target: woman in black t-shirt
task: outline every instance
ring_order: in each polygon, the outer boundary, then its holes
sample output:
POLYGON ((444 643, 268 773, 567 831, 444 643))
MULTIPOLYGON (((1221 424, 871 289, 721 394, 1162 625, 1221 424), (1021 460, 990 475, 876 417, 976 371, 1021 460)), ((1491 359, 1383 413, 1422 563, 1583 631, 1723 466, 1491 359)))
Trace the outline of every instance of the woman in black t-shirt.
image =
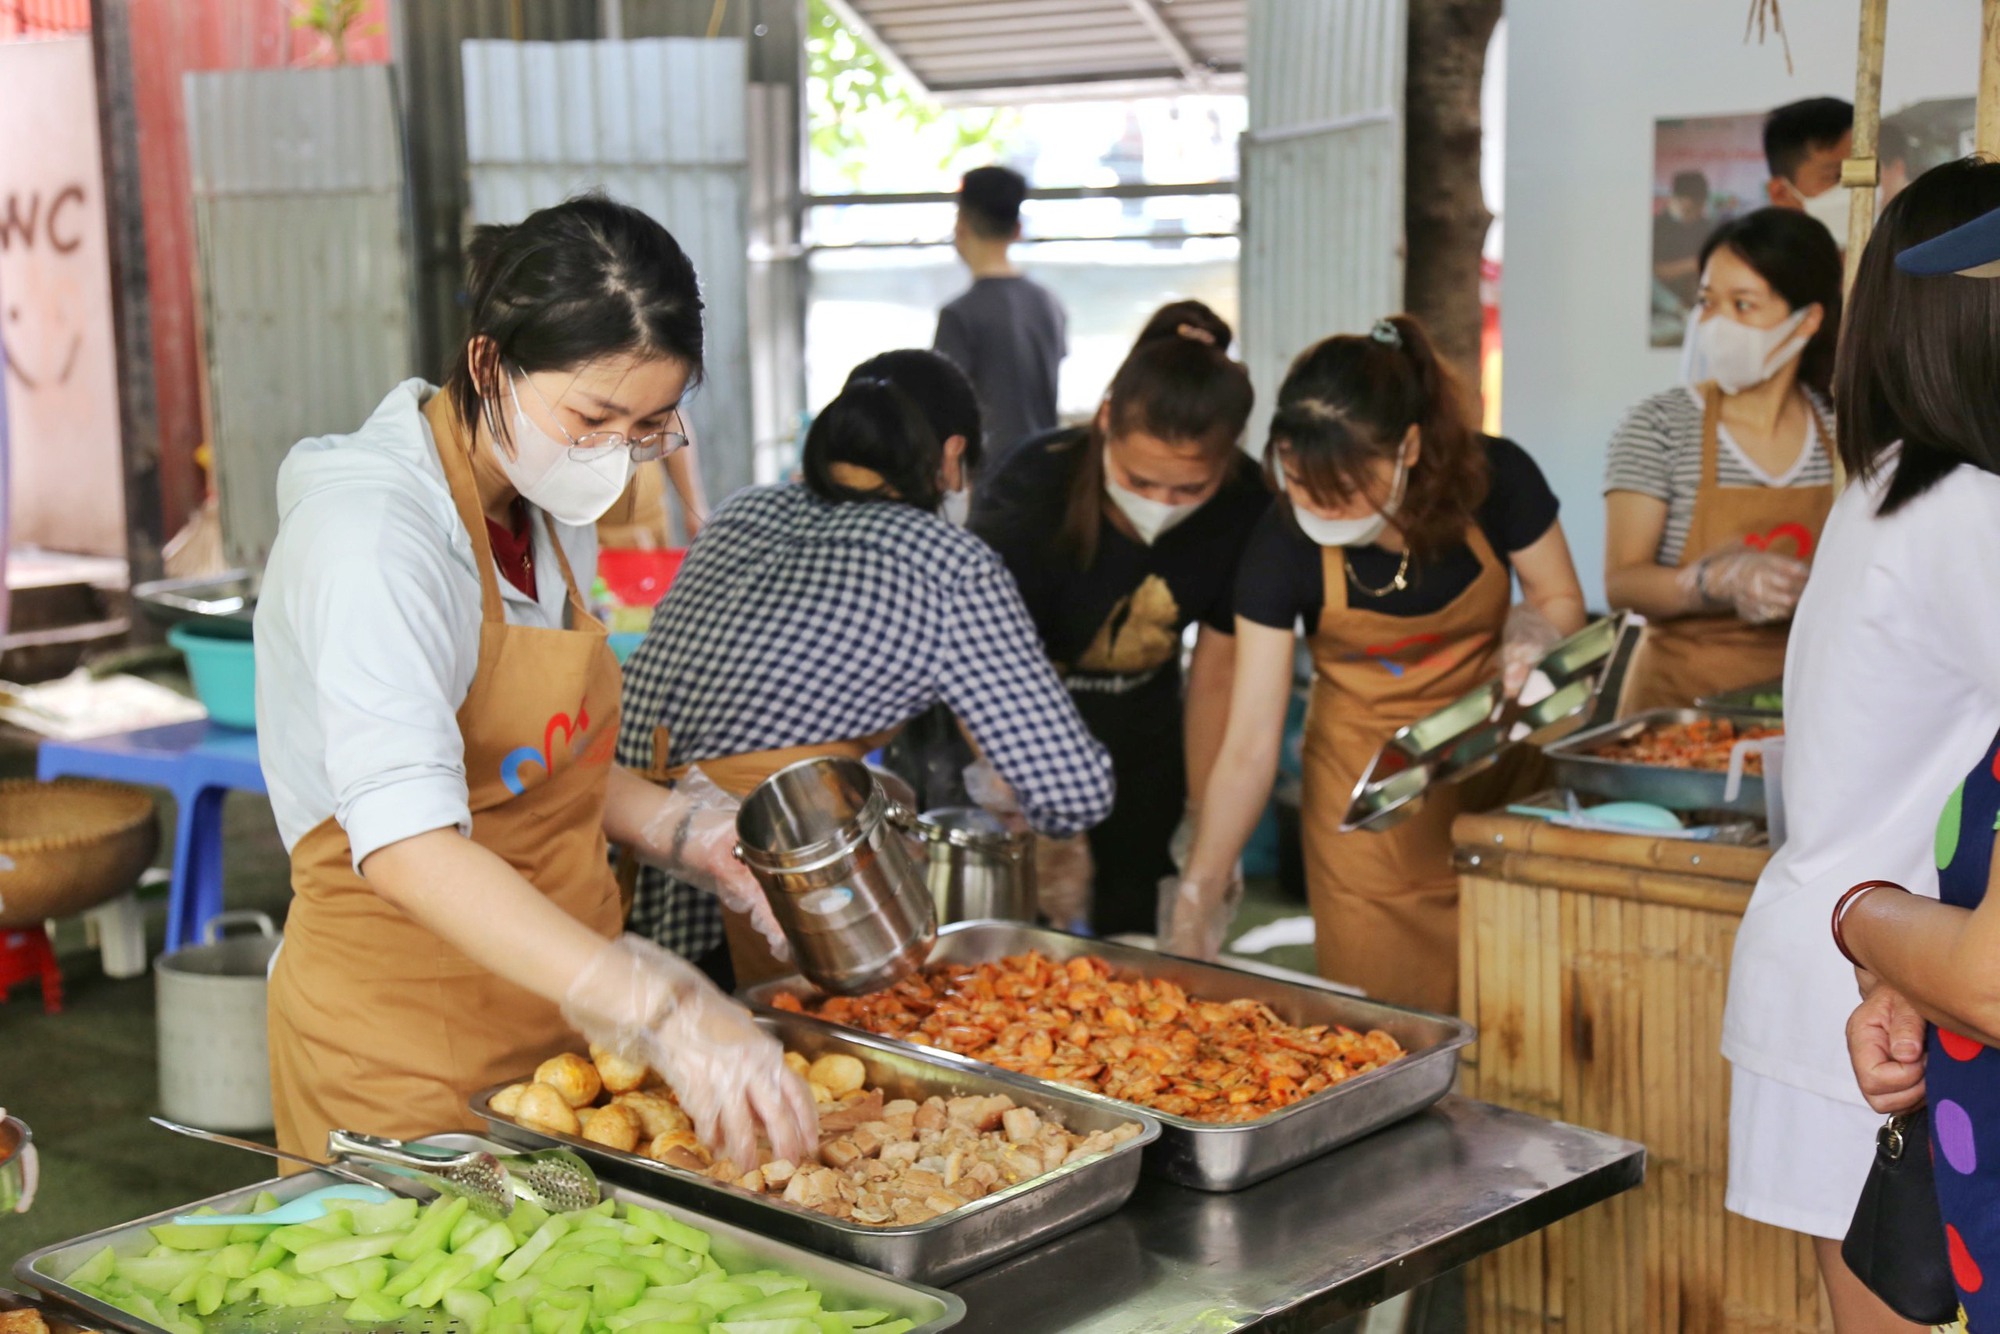
POLYGON ((1327 338, 1296 360, 1281 389, 1265 463, 1286 497, 1260 524, 1237 576, 1238 661, 1227 734, 1213 771, 1165 949, 1213 955, 1219 941, 1230 871, 1267 798, 1276 768, 1292 672, 1295 625, 1303 620, 1315 667, 1305 746, 1303 832, 1320 972, 1386 999, 1450 1014, 1456 1006, 1457 908, 1449 829, 1457 804, 1451 787, 1433 792, 1415 817, 1386 832, 1341 834, 1340 825, 1356 782, 1390 734, 1498 675, 1512 694, 1553 641, 1585 623, 1583 600, 1550 488, 1529 456, 1512 442, 1477 434, 1453 376, 1414 317, 1378 321, 1369 335, 1327 338), (1525 600, 1513 603, 1512 578, 1519 577, 1525 600))
POLYGON ((1118 792, 1111 816, 1090 832, 1095 890, 1089 925, 1101 934, 1154 931, 1160 880, 1176 873, 1170 847, 1184 811, 1191 812, 1223 738, 1235 653, 1234 573, 1245 543, 1271 499, 1257 466, 1237 448, 1254 399, 1246 369, 1228 356, 1230 326, 1199 301, 1171 302, 1153 316, 1116 375, 1092 427, 1047 434, 1021 447, 997 476, 975 486, 972 527, 995 547, 1013 574, 1031 615, 1085 722, 1111 752, 1118 792), (1193 623, 1198 629, 1183 702, 1181 651, 1184 632, 1193 623))

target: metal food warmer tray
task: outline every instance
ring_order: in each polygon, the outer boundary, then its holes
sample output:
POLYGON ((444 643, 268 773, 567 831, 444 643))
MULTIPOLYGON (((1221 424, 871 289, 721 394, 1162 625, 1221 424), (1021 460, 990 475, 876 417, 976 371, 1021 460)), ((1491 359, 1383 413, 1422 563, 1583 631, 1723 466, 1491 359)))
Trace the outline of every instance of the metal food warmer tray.
POLYGON ((1648 802, 1677 811, 1745 813, 1762 817, 1765 813, 1765 786, 1762 777, 1745 773, 1733 800, 1728 794, 1729 776, 1723 771, 1635 763, 1605 756, 1605 750, 1661 727, 1705 720, 1727 721, 1740 728, 1770 728, 1775 721, 1770 715, 1695 708, 1651 710, 1577 734, 1545 750, 1554 770, 1552 781, 1575 792, 1621 800, 1648 802))
POLYGON ((603 1174, 781 1240, 907 1279, 945 1284, 1105 1216, 1122 1207, 1137 1185, 1143 1150, 1162 1134, 1157 1117, 1127 1104, 1088 1099, 1075 1090, 1013 1076, 995 1077, 989 1067, 941 1062, 936 1053, 788 1013, 759 1016, 759 1023, 786 1047, 810 1061, 831 1053, 855 1056, 867 1070, 866 1088, 880 1088, 889 1099, 1005 1095, 1079 1135, 1137 1122, 1142 1133, 1101 1155, 1024 1180, 921 1225, 875 1226, 847 1221, 581 1138, 524 1127, 491 1108, 491 1100, 504 1084, 475 1096, 470 1109, 489 1124, 495 1138, 530 1146, 561 1144, 590 1159, 603 1174))
POLYGON ((230 570, 215 575, 145 582, 134 586, 130 593, 149 619, 165 628, 190 622, 218 635, 250 638, 260 579, 256 573, 243 570, 230 570))
MULTIPOLYGON (((910 1334, 935 1334, 959 1324, 966 1316, 966 1304, 955 1295, 860 1268, 722 1220, 606 1182, 604 1197, 663 1212, 712 1236, 712 1254, 729 1270, 777 1267, 804 1278, 840 1309, 879 1308, 916 1323, 910 1334)), ((89 1296, 65 1282, 66 1277, 107 1244, 122 1254, 143 1254, 154 1245, 148 1229, 206 1205, 227 1213, 247 1211, 259 1192, 270 1192, 283 1202, 333 1181, 323 1173, 304 1173, 264 1181, 29 1253, 14 1263, 15 1278, 53 1299, 77 1309, 105 1328, 140 1334, 170 1334, 164 1329, 89 1296)), ((211 1334, 368 1334, 344 1318, 345 1302, 328 1307, 291 1309, 238 1304, 203 1319, 211 1334)), ((470 1326, 439 1311, 416 1311, 401 1321, 367 1329, 413 1334, 472 1334, 470 1326)), ((417 1142, 455 1150, 510 1151, 511 1147, 480 1136, 454 1133, 429 1136, 417 1142)))
MULTIPOLYGON (((1126 1116, 1143 1113, 1159 1122, 1162 1134, 1145 1156, 1148 1169, 1191 1188, 1221 1192, 1241 1189, 1421 1111, 1448 1092, 1455 1081, 1460 1049, 1473 1041, 1477 1030, 1465 1021, 1356 997, 1321 985, 1307 985, 1015 922, 969 921, 941 928, 929 963, 979 964, 1035 950, 1058 963, 1086 955, 1102 957, 1119 977, 1167 979, 1201 1000, 1261 1000, 1286 1022, 1302 1026, 1325 1024, 1387 1031, 1406 1049, 1407 1056, 1249 1123, 1214 1124, 1152 1110, 1090 1090, 1040 1080, 953 1053, 891 1038, 874 1039, 956 1066, 1092 1102, 1126 1116)), ((796 975, 748 988, 742 994, 753 1005, 767 1010, 781 993, 808 1003, 824 998, 805 978, 796 975)), ((794 1016, 837 1033, 857 1031, 808 1016, 794 1016)))
POLYGON ((1507 704, 1498 680, 1487 682, 1440 709, 1397 730, 1383 746, 1355 786, 1341 831, 1386 831, 1415 814, 1431 786, 1462 781, 1490 769, 1514 745, 1543 747, 1609 717, 1624 665, 1637 644, 1639 628, 1626 612, 1597 620, 1557 643, 1537 665, 1536 671, 1548 680, 1552 690, 1529 706, 1507 704))

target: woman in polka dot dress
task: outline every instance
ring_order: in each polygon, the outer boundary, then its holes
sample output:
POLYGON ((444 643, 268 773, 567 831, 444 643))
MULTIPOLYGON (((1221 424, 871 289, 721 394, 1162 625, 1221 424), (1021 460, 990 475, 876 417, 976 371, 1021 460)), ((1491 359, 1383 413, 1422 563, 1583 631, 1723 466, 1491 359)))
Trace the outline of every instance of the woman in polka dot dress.
POLYGON ((1859 1083, 1878 1112, 1908 1111, 1929 1101, 1931 1116, 1931 1154, 1951 1271, 1959 1293, 1965 1328, 1977 1334, 2000 1330, 2000 1053, 1992 1033, 2000 1027, 2000 997, 1991 983, 1966 989, 1956 980, 1971 975, 1995 976, 1992 960, 2000 960, 2000 909, 1980 907, 1987 902, 2000 823, 2000 734, 1947 802, 1936 825, 1935 850, 1941 900, 1934 902, 1881 881, 1852 890, 1836 912, 1835 939, 1859 966, 1868 996, 1849 1021, 1849 1042, 1859 1083), (1913 965, 1925 979, 1906 991, 1883 980, 1906 977, 1913 965))

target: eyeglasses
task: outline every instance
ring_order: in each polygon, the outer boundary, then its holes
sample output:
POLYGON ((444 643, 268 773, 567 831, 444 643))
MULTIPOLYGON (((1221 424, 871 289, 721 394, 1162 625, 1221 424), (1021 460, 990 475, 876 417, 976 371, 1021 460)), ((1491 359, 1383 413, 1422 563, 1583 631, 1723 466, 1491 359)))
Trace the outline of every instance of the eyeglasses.
MULTIPOLYGON (((688 446, 689 440, 682 430, 661 430, 634 439, 618 431, 593 431, 578 437, 570 434, 553 407, 532 380, 523 375, 524 379, 567 442, 569 457, 575 461, 589 463, 603 460, 621 449, 628 450, 634 463, 655 461, 688 446)), ((520 406, 515 380, 510 376, 509 385, 518 411, 520 406)), ((683 424, 676 408, 673 417, 677 427, 683 424)))

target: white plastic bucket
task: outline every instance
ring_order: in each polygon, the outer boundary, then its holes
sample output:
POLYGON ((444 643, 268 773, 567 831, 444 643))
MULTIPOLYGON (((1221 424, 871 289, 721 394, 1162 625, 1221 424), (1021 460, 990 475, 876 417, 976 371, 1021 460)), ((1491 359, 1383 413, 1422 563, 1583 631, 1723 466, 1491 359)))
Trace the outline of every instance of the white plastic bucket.
POLYGON ((271 919, 261 912, 222 912, 203 931, 203 944, 165 954, 155 964, 160 1100, 165 1117, 201 1128, 223 1131, 259 1130, 273 1125, 266 1025, 268 965, 281 940, 271 919), (255 925, 259 934, 220 938, 230 924, 255 925))

